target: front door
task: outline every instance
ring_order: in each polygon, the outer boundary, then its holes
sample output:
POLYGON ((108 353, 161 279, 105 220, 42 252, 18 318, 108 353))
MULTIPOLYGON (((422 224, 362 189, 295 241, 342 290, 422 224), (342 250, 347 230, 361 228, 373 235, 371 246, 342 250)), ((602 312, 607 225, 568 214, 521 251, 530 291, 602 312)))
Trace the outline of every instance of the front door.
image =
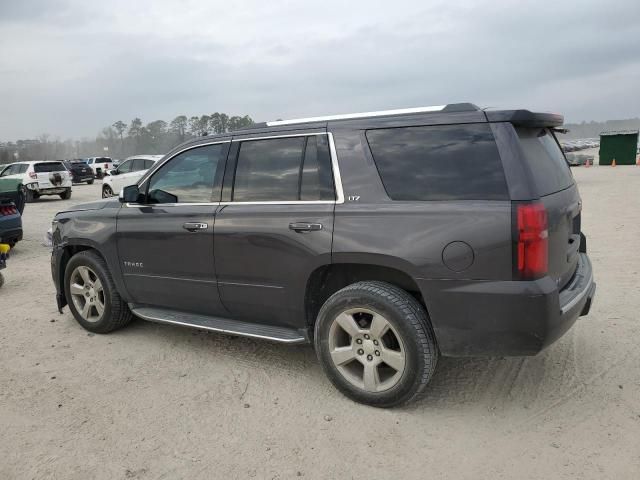
POLYGON ((234 139, 228 165, 222 202, 216 217, 215 234, 215 259, 221 297, 224 304, 234 318, 273 325, 301 328, 305 322, 304 296, 307 280, 316 268, 331 263, 331 252, 335 195, 327 133, 301 133, 296 135, 255 139, 234 139))
POLYGON ((218 291, 214 263, 214 222, 220 196, 220 188, 229 142, 223 142, 194 147, 178 154, 165 163, 139 187, 143 195, 140 203, 124 205, 119 211, 117 223, 117 237, 118 253, 126 287, 134 303, 168 308, 180 311, 210 315, 225 315, 226 311, 221 303, 218 291))

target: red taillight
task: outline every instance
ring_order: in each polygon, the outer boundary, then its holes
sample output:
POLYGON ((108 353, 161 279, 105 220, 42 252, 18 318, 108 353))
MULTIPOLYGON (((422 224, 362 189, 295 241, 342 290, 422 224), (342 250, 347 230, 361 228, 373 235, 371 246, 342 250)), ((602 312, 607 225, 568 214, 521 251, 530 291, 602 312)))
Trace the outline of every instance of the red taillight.
POLYGON ((5 216, 18 214, 18 210, 13 206, 1 206, 0 209, 0 215, 5 216))
POLYGON ((108 169, 108 165, 106 162, 104 165, 104 169, 107 170, 108 169))
POLYGON ((528 279, 539 278, 545 275, 548 270, 548 230, 547 213, 544 206, 539 203, 534 203, 530 204, 522 204, 517 206, 517 226, 518 230, 517 249, 517 269, 521 276, 528 279))
POLYGON ((29 177, 33 179, 37 179, 37 173, 35 172, 29 172, 29 177))

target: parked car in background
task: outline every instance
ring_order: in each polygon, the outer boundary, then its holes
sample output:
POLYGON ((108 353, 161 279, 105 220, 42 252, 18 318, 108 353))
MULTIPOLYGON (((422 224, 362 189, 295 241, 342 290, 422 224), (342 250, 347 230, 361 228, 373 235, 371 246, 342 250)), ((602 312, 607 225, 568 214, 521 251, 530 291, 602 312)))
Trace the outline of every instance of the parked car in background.
POLYGON ((18 162, 7 165, 0 173, 0 178, 14 178, 21 179, 22 183, 26 188, 26 201, 30 202, 44 195, 58 195, 63 199, 70 199, 72 191, 72 175, 67 169, 62 161, 31 161, 29 162, 18 162))
POLYGON ((0 179, 0 243, 4 243, 12 247, 21 239, 23 235, 21 217, 24 210, 25 198, 25 189, 20 179, 16 179, 4 177, 0 179))
POLYGON ((81 183, 86 182, 93 185, 95 176, 91 167, 86 164, 84 160, 71 160, 69 161, 65 161, 63 162, 65 166, 71 174, 73 183, 81 183))
POLYGON ((349 398, 382 408, 409 402, 425 389, 441 356, 499 356, 535 355, 561 337, 591 306, 596 287, 581 223, 582 204, 578 188, 552 130, 563 124, 563 116, 517 110, 484 111, 469 103, 272 122, 232 133, 198 138, 176 147, 135 184, 125 187, 119 197, 75 206, 57 214, 52 225, 52 272, 59 310, 67 304, 77 321, 90 332, 106 333, 129 324, 134 315, 147 320, 288 343, 312 343, 324 371, 335 386, 349 398))
POLYGON ((104 178, 102 189, 102 197, 107 198, 117 194, 126 186, 134 184, 158 161, 164 156, 162 155, 136 155, 138 156, 129 157, 125 160, 116 168, 110 171, 108 176, 104 178))
POLYGON ((21 215, 17 207, 13 201, 7 198, 0 196, 0 243, 4 243, 9 245, 13 248, 17 242, 23 238, 21 215))
POLYGON ((110 157, 91 157, 86 159, 86 163, 91 167, 96 178, 102 178, 110 170, 114 168, 112 160, 110 157))

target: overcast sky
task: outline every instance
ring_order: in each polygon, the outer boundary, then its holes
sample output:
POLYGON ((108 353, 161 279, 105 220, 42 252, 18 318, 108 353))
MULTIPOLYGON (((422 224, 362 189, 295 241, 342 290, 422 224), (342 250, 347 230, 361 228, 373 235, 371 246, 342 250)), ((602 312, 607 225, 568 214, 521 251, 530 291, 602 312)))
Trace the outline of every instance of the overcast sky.
POLYGON ((199 115, 222 111, 262 120, 470 101, 484 107, 519 107, 563 113, 568 121, 617 119, 640 116, 640 0, 562 2, 526 1, 333 1, 312 2, 271 0, 222 2, 208 0, 160 1, 112 0, 106 1, 0 0, 0 141, 34 137, 43 133, 65 137, 95 136, 105 125, 139 116, 145 123, 159 118, 169 121, 178 114, 199 115))

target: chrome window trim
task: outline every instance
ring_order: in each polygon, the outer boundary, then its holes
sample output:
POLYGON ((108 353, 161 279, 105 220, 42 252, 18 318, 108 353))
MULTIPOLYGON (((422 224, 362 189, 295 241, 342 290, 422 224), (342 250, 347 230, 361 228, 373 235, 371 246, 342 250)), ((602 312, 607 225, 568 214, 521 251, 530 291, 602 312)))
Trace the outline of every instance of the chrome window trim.
POLYGON ((215 141, 188 146, 180 150, 169 157, 163 160, 158 160, 137 183, 138 186, 142 185, 152 173, 159 169, 166 163, 177 156, 186 151, 200 147, 211 145, 227 143, 231 143, 232 139, 228 139, 230 140, 215 141))
MULTIPOLYGON (((158 166, 154 165, 153 171, 160 169, 167 162, 185 151, 204 146, 217 144, 282 138, 326 135, 328 137, 331 162, 336 196, 336 200, 315 200, 267 201, 253 201, 241 202, 237 201, 219 202, 175 203, 152 204, 153 206, 164 207, 191 206, 250 205, 302 205, 306 204, 327 205, 344 204, 344 194, 333 133, 324 131, 326 132, 310 132, 295 134, 276 135, 255 137, 239 138, 233 138, 229 140, 205 143, 192 146, 182 149, 160 163, 160 161, 158 166)), ((152 172, 150 169, 139 181, 136 185, 140 186, 146 181, 152 172)), ((129 207, 150 206, 148 204, 126 203, 124 206, 129 207)))
POLYGON ((316 122, 338 120, 346 120, 372 117, 396 115, 442 111, 447 105, 438 105, 436 106, 432 106, 408 108, 366 112, 333 115, 313 117, 272 121, 266 122, 267 126, 276 126, 316 122))

